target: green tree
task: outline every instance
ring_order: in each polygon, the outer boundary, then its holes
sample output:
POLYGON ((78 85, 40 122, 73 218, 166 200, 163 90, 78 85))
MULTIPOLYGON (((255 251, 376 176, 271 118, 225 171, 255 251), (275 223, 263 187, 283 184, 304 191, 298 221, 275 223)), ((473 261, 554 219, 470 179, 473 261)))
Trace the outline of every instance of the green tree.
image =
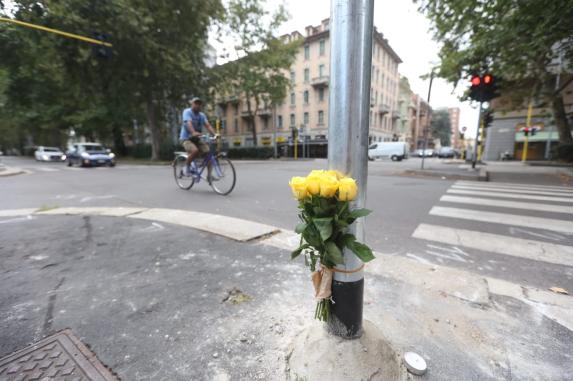
POLYGON ((573 28, 573 7, 570 0, 414 0, 420 5, 420 9, 433 23, 434 38, 441 43, 439 75, 455 84, 473 73, 487 70, 502 78, 501 92, 504 98, 510 98, 512 104, 521 106, 535 96, 550 105, 559 134, 560 143, 568 144, 572 142, 570 125, 566 116, 561 92, 555 90, 555 63, 559 56, 563 57, 564 71, 570 71, 573 60, 573 41, 571 35, 573 28))
POLYGON ((254 144, 257 145, 257 134, 255 122, 260 111, 270 108, 285 99, 290 82, 285 73, 294 61, 297 52, 300 45, 300 40, 288 43, 276 37, 276 29, 289 17, 282 5, 272 14, 264 10, 262 2, 258 0, 230 0, 226 20, 226 32, 234 41, 234 57, 239 58, 218 68, 214 72, 214 87, 218 96, 241 95, 247 105, 246 116, 253 139, 254 144))
MULTIPOLYGON (((68 98, 84 99, 81 110, 75 112, 72 121, 80 124, 82 132, 88 134, 97 130, 97 136, 108 135, 120 146, 123 141, 123 135, 132 118, 144 115, 151 134, 153 160, 158 158, 161 144, 165 133, 165 115, 170 106, 181 104, 184 95, 199 94, 205 91, 205 68, 203 62, 208 30, 213 21, 222 16, 223 8, 219 0, 166 0, 161 2, 150 0, 46 0, 41 1, 17 0, 15 4, 17 10, 16 17, 23 20, 88 36, 98 33, 105 33, 113 45, 110 57, 98 57, 93 46, 80 41, 42 34, 42 32, 27 30, 19 33, 40 35, 42 40, 51 41, 57 54, 56 60, 61 66, 56 70, 64 85, 69 86, 68 98)), ((33 71, 42 60, 42 53, 35 60, 27 62, 21 59, 20 64, 33 71)), ((64 103, 61 97, 56 103, 64 103)))
POLYGON ((442 146, 450 146, 451 142, 451 124, 449 114, 447 109, 438 109, 433 111, 430 125, 432 137, 439 139, 442 146))

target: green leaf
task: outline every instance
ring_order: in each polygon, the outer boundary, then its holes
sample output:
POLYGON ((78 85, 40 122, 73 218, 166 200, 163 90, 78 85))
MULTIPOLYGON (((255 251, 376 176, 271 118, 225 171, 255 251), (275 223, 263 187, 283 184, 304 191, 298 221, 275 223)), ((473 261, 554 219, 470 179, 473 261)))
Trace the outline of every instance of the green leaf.
POLYGON ((356 237, 352 234, 351 234, 348 233, 341 236, 340 240, 343 246, 345 246, 350 249, 356 240, 356 237))
POLYGON ((302 236, 306 242, 312 246, 316 249, 318 249, 322 246, 322 242, 320 238, 320 234, 315 226, 311 224, 309 224, 302 234, 302 236))
POLYGON ((307 244, 304 244, 302 245, 292 252, 291 253, 291 259, 294 259, 300 255, 303 250, 311 246, 307 244))
POLYGON ((306 229, 307 225, 306 223, 301 223, 297 225, 295 229, 295 232, 299 234, 303 234, 301 233, 306 229))
POLYGON ((313 222, 320 234, 321 239, 324 241, 331 237, 332 233, 332 220, 331 216, 326 218, 317 218, 313 219, 313 222))
POLYGON ((364 208, 359 208, 361 209, 355 209, 350 212, 349 215, 351 218, 355 219, 369 215, 371 212, 372 211, 364 208))
POLYGON ((325 243, 325 247, 327 252, 328 259, 332 262, 336 264, 340 264, 344 263, 344 259, 342 253, 339 248, 334 242, 330 241, 329 241, 325 243))
POLYGON ((375 259, 371 249, 366 245, 359 242, 354 242, 350 245, 349 249, 353 251, 357 257, 361 259, 365 263, 375 259))

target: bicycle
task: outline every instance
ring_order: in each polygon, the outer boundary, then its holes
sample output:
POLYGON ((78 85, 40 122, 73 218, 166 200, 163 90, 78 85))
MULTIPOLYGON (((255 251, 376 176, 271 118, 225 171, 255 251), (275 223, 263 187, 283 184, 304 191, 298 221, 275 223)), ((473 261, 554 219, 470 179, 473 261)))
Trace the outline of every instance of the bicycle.
POLYGON ((191 189, 195 183, 199 183, 202 180, 207 181, 213 190, 220 195, 228 195, 234 189, 236 182, 236 174, 235 169, 231 161, 227 158, 225 153, 216 152, 214 153, 210 143, 217 139, 206 136, 202 136, 210 145, 210 152, 202 158, 198 158, 193 161, 191 165, 191 174, 188 175, 186 169, 188 156, 186 152, 175 152, 175 158, 172 164, 174 171, 175 180, 179 188, 186 190, 191 189), (211 165, 211 176, 202 174, 209 165, 211 165), (201 161, 198 166, 197 161, 201 161))

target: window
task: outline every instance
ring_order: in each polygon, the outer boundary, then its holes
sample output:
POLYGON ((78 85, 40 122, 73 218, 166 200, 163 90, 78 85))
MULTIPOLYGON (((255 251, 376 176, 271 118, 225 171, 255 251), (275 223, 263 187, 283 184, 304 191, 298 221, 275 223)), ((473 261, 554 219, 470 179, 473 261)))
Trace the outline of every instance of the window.
POLYGON ((268 129, 268 118, 264 117, 266 118, 263 118, 263 129, 266 129, 264 130, 268 129))
POLYGON ((319 88, 319 100, 320 102, 324 101, 324 88, 319 88))
POLYGON ((308 68, 305 68, 304 71, 304 80, 305 82, 309 82, 310 73, 308 68))
POLYGON ((294 92, 290 94, 290 102, 291 106, 294 106, 295 104, 295 94, 294 92))
POLYGON ((324 75, 324 64, 320 64, 319 67, 319 77, 323 77, 324 75))
POLYGON ((321 111, 318 111, 318 124, 324 124, 324 113, 321 109, 321 111))
POLYGON ((283 125, 283 119, 282 115, 279 115, 278 117, 277 124, 279 129, 282 129, 283 125))
POLYGON ((304 104, 308 104, 309 102, 309 91, 307 90, 305 90, 303 94, 303 96, 304 104))
POLYGON ((310 47, 309 45, 305 45, 304 48, 304 59, 307 60, 310 58, 310 47))
POLYGON ((319 55, 321 55, 321 56, 325 54, 325 40, 323 39, 319 41, 319 55))
POLYGON ((239 132, 238 119, 234 119, 234 130, 235 132, 239 132))
POLYGON ((295 81, 295 73, 296 72, 292 71, 290 73, 290 79, 291 83, 294 83, 295 81))
POLYGON ((306 125, 308 125, 309 121, 309 113, 307 112, 305 112, 303 117, 304 119, 303 118, 303 123, 306 125))
POLYGON ((290 114, 290 126, 293 127, 295 126, 295 114, 290 114))
POLYGON ((238 104, 235 104, 234 107, 234 115, 238 115, 239 111, 239 107, 238 104))

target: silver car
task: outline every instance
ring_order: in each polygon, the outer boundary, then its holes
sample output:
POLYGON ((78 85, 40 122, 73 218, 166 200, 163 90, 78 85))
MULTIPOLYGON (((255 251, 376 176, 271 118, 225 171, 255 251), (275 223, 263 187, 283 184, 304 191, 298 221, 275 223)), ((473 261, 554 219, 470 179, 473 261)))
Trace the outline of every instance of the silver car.
POLYGON ((38 146, 34 154, 36 160, 38 161, 61 162, 66 160, 66 155, 58 148, 54 147, 38 146))

